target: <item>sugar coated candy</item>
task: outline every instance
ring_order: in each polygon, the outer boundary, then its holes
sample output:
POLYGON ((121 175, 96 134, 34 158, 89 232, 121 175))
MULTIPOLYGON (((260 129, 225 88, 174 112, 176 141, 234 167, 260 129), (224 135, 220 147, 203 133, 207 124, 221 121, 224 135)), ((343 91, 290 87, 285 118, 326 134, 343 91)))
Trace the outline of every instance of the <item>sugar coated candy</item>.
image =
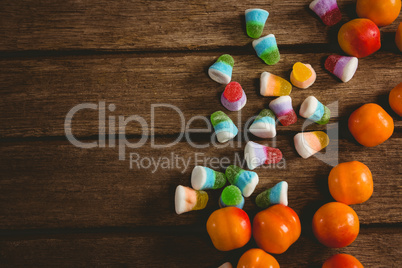
POLYGON ((212 65, 210 67, 208 71, 208 73, 211 79, 221 84, 228 84, 231 80, 232 72, 234 64, 234 60, 233 57, 227 54, 225 54, 220 56, 216 62, 212 65))
POLYGON ((280 59, 280 54, 277 45, 275 37, 273 34, 270 34, 266 36, 253 41, 252 44, 257 54, 265 63, 269 65, 273 65, 277 63, 280 59))
POLYGON ((224 91, 221 96, 221 102, 223 106, 227 109, 231 111, 238 111, 244 107, 247 101, 247 98, 245 93, 241 86, 238 82, 231 82, 226 86, 224 91))
POLYGON ((344 82, 347 82, 351 80, 355 73, 357 69, 358 65, 358 58, 354 57, 350 57, 337 55, 331 55, 326 59, 325 64, 325 69, 327 70, 336 76, 341 80, 344 82))
POLYGON ((225 185, 226 181, 226 177, 225 177, 224 173, 218 172, 211 169, 207 167, 201 166, 195 166, 192 172, 191 177, 191 184, 193 189, 198 190, 217 189, 221 188, 225 185))
POLYGON ((320 131, 315 131, 311 132, 305 132, 299 133, 295 135, 294 140, 295 147, 299 155, 304 158, 307 158, 311 156, 326 147, 329 143, 329 139, 328 135, 324 132, 320 131))
POLYGON ((237 207, 241 209, 243 208, 244 204, 245 201, 240 189, 236 186, 235 185, 231 185, 226 187, 225 187, 220 197, 219 202, 220 207, 237 207))
POLYGON ((271 205, 276 204, 281 204, 287 206, 288 204, 288 183, 285 181, 281 181, 271 188, 266 190, 258 195, 256 198, 256 203, 258 207, 263 208, 267 208, 271 205))
POLYGON ((245 147, 244 156, 246 160, 248 168, 248 169, 252 170, 259 166, 260 166, 264 164, 270 165, 268 164, 274 164, 280 162, 282 158, 282 153, 279 149, 266 146, 250 141, 248 141, 245 147))
POLYGON ((323 105, 322 103, 317 100, 314 96, 310 96, 305 99, 301 105, 300 112, 299 111, 300 115, 301 116, 317 123, 323 125, 328 123, 330 118, 330 111, 328 107, 323 105))
POLYGON ((215 131, 218 141, 221 143, 227 142, 228 140, 232 139, 237 135, 238 131, 237 127, 236 127, 232 121, 225 113, 221 111, 217 111, 211 115, 211 121, 215 131))
POLYGON ((342 16, 340 11, 336 0, 315 0, 310 3, 309 8, 313 11, 320 17, 324 24, 328 26, 332 26, 336 24, 341 20, 342 16))
POLYGON ((287 126, 296 123, 297 120, 297 116, 292 106, 292 101, 290 96, 282 96, 278 98, 277 98, 270 102, 269 107, 275 114, 278 118, 282 125, 287 126))
POLYGON ((265 10, 256 8, 254 9, 248 9, 245 11, 246 27, 247 33, 249 37, 254 38, 259 38, 262 34, 265 24, 266 21, 270 13, 265 10))
POLYGON ((206 207, 206 205, 208 201, 208 194, 204 191, 197 191, 191 188, 180 185, 176 187, 175 198, 175 209, 177 214, 180 214, 194 210, 200 210, 206 207))
POLYGON ((310 64, 304 64, 300 62, 296 62, 293 66, 293 69, 290 76, 291 83, 295 86, 299 88, 305 89, 309 87, 315 82, 316 78, 316 73, 310 64))
POLYGON ((292 87, 290 83, 284 79, 278 76, 272 74, 268 72, 264 72, 261 74, 260 81, 260 94, 263 96, 281 96, 288 95, 291 93, 292 87))
POLYGON ((272 138, 276 136, 276 125, 275 116, 274 114, 271 110, 267 109, 263 109, 259 114, 251 125, 249 129, 252 134, 258 137, 263 138, 272 138))
POLYGON ((219 268, 233 268, 232 264, 229 262, 227 262, 218 267, 219 268))
POLYGON ((244 197, 249 197, 253 192, 255 188, 259 181, 259 178, 256 172, 248 171, 244 170, 237 166, 233 165, 230 165, 226 170, 225 174, 229 182, 233 185, 237 186, 241 191, 244 197))

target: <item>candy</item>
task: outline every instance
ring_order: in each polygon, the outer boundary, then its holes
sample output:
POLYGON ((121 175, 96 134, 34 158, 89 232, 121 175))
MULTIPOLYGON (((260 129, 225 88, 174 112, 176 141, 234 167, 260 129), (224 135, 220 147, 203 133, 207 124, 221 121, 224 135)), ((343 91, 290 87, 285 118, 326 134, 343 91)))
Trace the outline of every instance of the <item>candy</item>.
POLYGON ((268 164, 266 165, 278 163, 282 158, 282 153, 279 149, 265 146, 251 141, 250 141, 246 144, 244 153, 248 168, 252 170, 261 165, 266 164, 268 164))
POLYGON ((375 23, 368 19, 354 19, 344 24, 340 29, 338 33, 338 42, 341 48, 346 54, 360 58, 370 55, 380 49, 381 43, 380 33, 379 29, 375 23))
POLYGON ((292 101, 290 96, 282 96, 270 102, 269 107, 275 114, 278 118, 282 125, 287 126, 296 123, 297 119, 297 116, 292 106, 292 101))
POLYGON ((218 189, 224 186, 226 182, 226 178, 224 174, 220 172, 215 171, 207 167, 200 166, 196 166, 193 170, 191 176, 191 184, 193 189, 197 190, 218 189))
POLYGON ((237 186, 241 191, 244 197, 248 197, 251 195, 259 181, 259 178, 256 172, 248 171, 242 169, 239 167, 234 165, 230 165, 226 170, 225 174, 229 182, 233 185, 237 186))
POLYGON ((257 54, 265 63, 269 65, 273 65, 277 63, 280 59, 280 54, 277 45, 275 37, 273 34, 270 34, 266 36, 253 41, 252 44, 257 54))
POLYGON ((290 80, 293 85, 299 88, 305 89, 309 87, 315 82, 316 78, 316 73, 310 64, 304 64, 300 62, 296 62, 293 66, 293 69, 290 76, 290 80))
POLYGON ((260 83, 260 94, 263 96, 281 96, 288 95, 291 93, 292 87, 290 83, 284 79, 278 76, 272 74, 268 72, 264 72, 261 74, 260 83))
POLYGON ((315 0, 310 3, 309 8, 313 11, 320 17, 324 24, 328 26, 332 26, 336 24, 340 21, 342 16, 337 4, 337 0, 315 0))
POLYGON ((265 10, 261 9, 248 9, 245 11, 246 27, 247 33, 249 37, 254 38, 259 38, 262 34, 265 23, 270 13, 265 10))
POLYGON ((233 268, 232 264, 229 262, 227 262, 218 267, 219 268, 233 268))
POLYGON ((258 207, 263 208, 268 208, 270 205, 275 204, 281 204, 287 206, 288 204, 288 195, 287 197, 288 189, 288 183, 285 181, 281 181, 271 188, 266 190, 258 195, 256 198, 256 203, 258 207))
POLYGON ((225 113, 221 111, 217 111, 211 115, 211 121, 215 131, 217 138, 220 143, 224 143, 233 138, 237 135, 238 131, 237 127, 236 127, 232 121, 225 113))
POLYGON ((355 57, 351 57, 336 55, 331 55, 326 59, 325 64, 325 69, 326 69, 337 77, 344 82, 347 82, 352 79, 357 69, 358 65, 358 59, 355 57))
POLYGON ((177 214, 180 214, 194 210, 200 210, 206 207, 206 205, 208 201, 208 194, 204 191, 197 191, 188 187, 183 186, 179 185, 176 189, 175 196, 175 209, 177 214))
POLYGON ((231 111, 238 111, 244 107, 247 101, 246 95, 240 84, 237 82, 230 82, 225 88, 225 89, 221 96, 221 102, 223 106, 227 109, 231 111))
POLYGON ((314 96, 308 96, 303 102, 300 109, 300 116, 301 116, 317 123, 323 125, 328 123, 330 118, 330 111, 328 107, 323 105, 322 103, 317 100, 314 96))
POLYGON ((307 158, 311 156, 327 146, 329 143, 329 138, 327 134, 321 131, 315 131, 311 132, 305 132, 296 134, 294 138, 295 147, 299 155, 304 158, 307 158))
POLYGON ((276 136, 275 117, 274 113, 272 111, 268 109, 263 109, 259 114, 251 125, 249 129, 252 134, 258 137, 263 138, 272 138, 276 136))
POLYGON ((225 54, 220 56, 216 62, 209 68, 208 73, 211 79, 221 84, 228 84, 231 80, 232 72, 234 64, 234 60, 233 57, 227 54, 225 54))
POLYGON ((349 130, 353 136, 358 142, 364 146, 369 147, 373 147, 378 145, 384 142, 390 138, 393 133, 395 128, 393 119, 382 107, 377 104, 373 103, 369 103, 362 106, 353 112, 350 116, 348 122, 348 126, 349 130))
POLYGON ((225 187, 224 190, 223 189, 219 202, 220 207, 237 207, 241 209, 243 208, 244 204, 244 198, 240 190, 237 186, 233 185, 232 185, 225 187))

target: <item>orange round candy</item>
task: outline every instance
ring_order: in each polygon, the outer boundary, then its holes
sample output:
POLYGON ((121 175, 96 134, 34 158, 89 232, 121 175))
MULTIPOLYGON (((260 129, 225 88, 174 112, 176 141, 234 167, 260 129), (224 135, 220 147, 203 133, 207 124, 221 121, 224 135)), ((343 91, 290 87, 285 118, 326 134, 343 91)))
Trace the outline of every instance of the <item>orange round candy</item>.
POLYGON ((245 252, 241 257, 238 263, 237 268, 280 268, 279 264, 275 258, 261 249, 255 248, 254 248, 245 252))
POLYGON ((322 267, 323 268, 364 268, 360 261, 355 258, 354 256, 347 254, 336 254, 326 260, 322 267))
POLYGON ((402 52, 402 22, 401 22, 398 27, 396 34, 395 39, 396 44, 399 50, 402 52))
POLYGON ((385 26, 390 24, 394 22, 399 15, 401 8, 401 0, 357 0, 356 9, 357 15, 361 18, 367 18, 373 21, 376 25, 381 26, 385 26))
POLYGON ((370 55, 379 50, 381 46, 381 42, 380 33, 378 26, 369 19, 354 19, 344 24, 340 29, 338 33, 338 42, 342 50, 349 55, 359 58, 362 58, 370 55))
MULTIPOLYGON (((400 116, 402 116, 402 81, 401 83, 396 86, 396 87, 392 89, 389 95, 389 103, 392 109, 400 116)), ((399 28, 401 28, 400 26, 399 28)))
POLYGON ((248 216, 246 212, 239 208, 235 207, 226 207, 217 210, 212 213, 208 219, 207 224, 207 231, 216 249, 223 251, 227 251, 243 247, 246 243, 247 244, 251 237, 251 224, 248 216))
POLYGON ((369 147, 373 147, 378 145, 386 141, 393 134, 394 128, 394 124, 393 120, 389 114, 380 106, 374 103, 370 103, 362 106, 353 112, 349 118, 348 122, 348 126, 351 133, 358 142, 364 146, 369 147))
POLYGON ((362 203, 368 200, 371 196, 373 192, 373 181, 371 172, 368 167, 364 164, 358 161, 353 161, 339 164, 332 169, 329 175, 328 180, 329 189, 332 196, 336 201, 344 203, 348 205, 362 203))
POLYGON ((333 248, 341 248, 350 245, 356 238, 359 232, 359 220, 357 215, 351 207, 339 202, 332 202, 324 205, 318 209, 313 218, 312 226, 314 234, 319 241, 325 246, 333 248))
POLYGON ((260 212, 253 218, 253 236, 258 246, 269 253, 280 254, 286 251, 291 245, 297 241, 301 233, 301 226, 299 218, 295 211, 289 207, 281 204, 276 204, 260 212))

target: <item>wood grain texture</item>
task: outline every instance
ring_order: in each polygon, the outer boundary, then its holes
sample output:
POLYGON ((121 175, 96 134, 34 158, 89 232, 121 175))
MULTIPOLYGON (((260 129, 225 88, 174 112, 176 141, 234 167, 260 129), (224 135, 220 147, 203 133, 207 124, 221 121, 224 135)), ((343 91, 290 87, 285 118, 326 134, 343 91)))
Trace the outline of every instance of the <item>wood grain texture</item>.
MULTIPOLYGON (((220 103, 220 95, 225 87, 213 81, 207 76, 207 70, 220 54, 209 53, 194 56, 189 54, 130 56, 123 55, 80 57, 55 57, 51 58, 7 60, 0 62, 0 68, 5 70, 0 79, 0 86, 3 100, 0 105, 0 137, 27 137, 64 136, 64 122, 67 114, 74 106, 84 103, 98 103, 103 101, 116 107, 114 112, 107 111, 106 116, 124 116, 139 115, 146 121, 147 127, 141 128, 138 123, 131 123, 126 126, 126 135, 142 135, 144 128, 149 134, 160 135, 173 134, 182 132, 180 114, 171 108, 155 108, 154 124, 152 125, 152 104, 165 103, 175 106, 182 111, 186 123, 195 115, 208 117, 216 110, 226 110, 220 103)), ((228 112, 228 115, 234 118, 241 116, 242 125, 251 117, 257 115, 273 98, 262 97, 259 93, 259 76, 264 71, 268 71, 288 79, 293 64, 298 61, 309 63, 315 68, 318 78, 314 85, 308 89, 302 90, 294 87, 291 95, 296 111, 307 96, 314 95, 323 103, 328 105, 338 100, 338 111, 333 110, 333 121, 348 117, 352 111, 365 103, 372 102, 381 103, 397 120, 398 116, 388 107, 387 96, 390 90, 399 83, 402 70, 402 62, 399 57, 392 53, 381 52, 359 61, 359 68, 354 78, 349 83, 342 83, 324 69, 323 63, 329 53, 284 54, 280 62, 274 66, 267 66, 251 52, 250 55, 236 55, 232 79, 241 83, 248 97, 248 103, 240 113, 228 112)), ((86 109, 74 115, 72 127, 73 134, 80 137, 98 135, 99 131, 98 111, 86 109)), ((296 131, 301 129, 303 119, 296 124, 282 129, 296 131)), ((194 122, 194 126, 204 127, 206 123, 194 122)), ((401 126, 400 121, 396 120, 397 129, 401 126)))
MULTIPOLYGON (((242 254, 248 249, 256 246, 252 240, 245 248, 229 252, 219 252, 213 246, 205 230, 200 231, 165 233, 153 233, 147 232, 137 233, 85 234, 52 235, 43 237, 33 237, 25 239, 18 238, 6 239, 0 242, 1 260, 3 264, 9 264, 3 267, 28 266, 87 267, 91 266, 126 267, 217 267, 227 261, 235 265, 242 254)), ((361 231, 354 243, 344 249, 328 249, 321 245, 309 236, 303 236, 283 254, 274 256, 282 267, 320 267, 325 260, 336 253, 346 253, 351 254, 360 260, 365 267, 387 268, 401 266, 400 249, 396 246, 389 245, 391 240, 397 245, 402 243, 402 236, 398 229, 392 228, 372 228, 361 231)))
MULTIPOLYGON (((218 208, 219 191, 209 191, 210 199, 207 209, 178 216, 174 210, 174 199, 175 187, 180 184, 190 187, 190 174, 195 165, 203 165, 223 171, 230 164, 242 164, 243 158, 244 142, 235 143, 224 148, 214 148, 208 139, 195 140, 198 145, 210 145, 204 149, 195 149, 186 142, 181 142, 166 149, 152 148, 149 143, 138 149, 127 148, 125 161, 118 161, 118 148, 106 148, 86 149, 76 148, 65 141, 50 141, 20 142, 1 144, 0 172, 5 174, 0 182, 0 229, 68 228, 122 226, 164 226, 203 225, 211 212, 218 208), (153 162, 164 161, 165 157, 173 164, 169 166, 154 166, 153 162), (132 159, 140 159, 130 167, 129 153, 135 154, 132 159), (187 167, 183 164, 183 160, 170 161, 171 157, 185 159, 187 167)), ((282 150, 286 162, 282 165, 256 169, 260 177, 260 182, 252 196, 246 199, 245 210, 253 216, 258 210, 254 203, 256 195, 280 181, 285 180, 289 183, 289 205, 298 212, 308 229, 313 214, 321 205, 332 200, 328 190, 327 179, 331 166, 315 158, 303 159, 297 155, 293 143, 293 137, 297 132, 290 132, 277 138, 276 146, 282 150)), ((353 206, 360 218, 362 224, 402 222, 402 195, 398 177, 402 172, 398 168, 401 157, 399 148, 402 140, 402 134, 398 132, 384 144, 375 148, 366 148, 346 140, 331 140, 330 148, 336 149, 339 141, 339 162, 358 160, 366 164, 373 172, 375 189, 370 201, 353 206)), ((166 144, 174 139, 156 139, 157 144, 166 144)), ((258 140, 262 143, 273 146, 272 142, 258 140)), ((326 160, 336 160, 335 155, 326 160)))
MULTIPOLYGON (((252 41, 245 33, 244 11, 249 8, 264 8, 270 12, 264 34, 274 33, 279 45, 288 45, 318 43, 327 44, 344 22, 356 17, 354 13, 354 1, 339 1, 343 16, 342 23, 332 28, 326 27, 308 7, 310 0, 266 1, 261 0, 245 1, 192 1, 122 1, 112 2, 104 0, 92 1, 70 0, 66 1, 48 0, 43 1, 23 0, 19 1, 7 0, 0 2, 0 50, 8 51, 31 50, 77 50, 81 49, 92 50, 194 50, 224 47, 247 47, 252 41)), ((381 31, 392 35, 396 31, 397 22, 385 28, 381 31)))

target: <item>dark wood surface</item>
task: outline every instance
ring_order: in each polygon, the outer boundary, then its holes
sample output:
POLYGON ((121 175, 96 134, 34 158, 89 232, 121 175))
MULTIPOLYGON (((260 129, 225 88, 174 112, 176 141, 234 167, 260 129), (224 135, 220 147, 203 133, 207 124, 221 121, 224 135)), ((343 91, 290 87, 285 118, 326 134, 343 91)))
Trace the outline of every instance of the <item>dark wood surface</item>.
MULTIPOLYGON (((317 73, 317 81, 311 88, 304 90, 294 88, 291 95, 296 112, 307 95, 313 95, 326 104, 336 105, 328 128, 339 128, 339 136, 331 139, 330 149, 339 144, 339 156, 328 154, 330 160, 342 162, 356 160, 363 162, 371 169, 374 179, 374 194, 366 203, 352 206, 360 217, 361 231, 356 241, 346 248, 335 250, 320 245, 311 234, 311 217, 320 205, 332 200, 326 182, 331 166, 315 158, 303 159, 298 156, 293 146, 293 136, 303 128, 304 119, 289 127, 278 126, 276 146, 282 150, 286 163, 285 168, 257 169, 261 181, 254 194, 246 200, 245 208, 251 219, 258 211, 253 201, 257 194, 282 180, 289 182, 289 205, 301 216, 303 235, 285 254, 275 255, 282 267, 320 267, 326 258, 338 252, 351 253, 367 267, 402 267, 402 213, 401 155, 402 131, 401 119, 388 107, 387 96, 390 90, 401 81, 402 57, 393 42, 394 34, 402 15, 392 25, 382 28, 382 50, 359 61, 359 67, 354 78, 349 83, 342 83, 322 68, 328 54, 341 53, 336 41, 338 26, 326 27, 308 8, 309 1, 114 1, 6 1, 0 1, 0 88, 1 92, 0 113, 0 266, 47 266, 214 267, 230 260, 234 265, 245 250, 256 245, 251 241, 245 248, 229 252, 219 252, 213 246, 206 232, 205 224, 210 213, 218 208, 219 191, 210 192, 210 200, 206 209, 177 216, 174 211, 174 189, 179 184, 190 186, 190 173, 195 164, 196 152, 202 157, 228 158, 226 166, 244 155, 245 136, 224 148, 215 148, 211 142, 209 132, 189 134, 191 140, 208 148, 194 149, 185 137, 169 148, 153 148, 151 142, 168 145, 186 130, 181 128, 179 114, 172 109, 156 108, 153 126, 151 114, 153 104, 164 103, 174 105, 183 112, 185 123, 195 116, 208 118, 212 112, 223 109, 218 98, 225 87, 209 79, 207 69, 220 54, 230 53, 236 61, 232 79, 241 83, 248 97, 248 104, 238 113, 228 113, 241 130, 247 127, 246 121, 268 105, 271 99, 259 95, 259 75, 266 70, 288 79, 293 64, 298 61, 312 64, 317 73), (64 121, 68 111, 79 103, 115 104, 115 112, 107 111, 106 116, 141 116, 148 124, 147 142, 140 149, 126 148, 125 160, 119 160, 119 149, 113 147, 85 149, 75 147, 65 137, 64 121), (394 117, 395 129, 393 136, 383 144, 374 148, 366 148, 358 144, 347 130, 347 118, 353 110, 368 102, 378 103, 394 117), (270 13, 264 33, 275 33, 282 58, 276 66, 268 66, 258 59, 245 32, 244 10, 251 7, 266 8, 270 13), (187 168, 146 169, 130 168, 129 153, 136 153, 146 158, 179 156, 190 161, 187 168)), ((88 110, 75 114, 71 132, 83 142, 98 142, 99 128, 97 111, 88 110)), ((126 126, 126 138, 133 143, 140 140, 143 128, 133 121, 126 126)), ((339 1, 345 22, 354 17, 353 1, 339 1)), ((191 123, 191 128, 206 129, 206 123, 200 120, 191 123)), ((272 140, 263 140, 249 135, 250 139, 265 144, 272 144, 272 140)), ((327 130, 326 126, 310 125, 309 130, 327 130)), ((117 136, 117 144, 123 141, 124 136, 117 136)), ((107 127, 100 133, 109 133, 107 127)))

